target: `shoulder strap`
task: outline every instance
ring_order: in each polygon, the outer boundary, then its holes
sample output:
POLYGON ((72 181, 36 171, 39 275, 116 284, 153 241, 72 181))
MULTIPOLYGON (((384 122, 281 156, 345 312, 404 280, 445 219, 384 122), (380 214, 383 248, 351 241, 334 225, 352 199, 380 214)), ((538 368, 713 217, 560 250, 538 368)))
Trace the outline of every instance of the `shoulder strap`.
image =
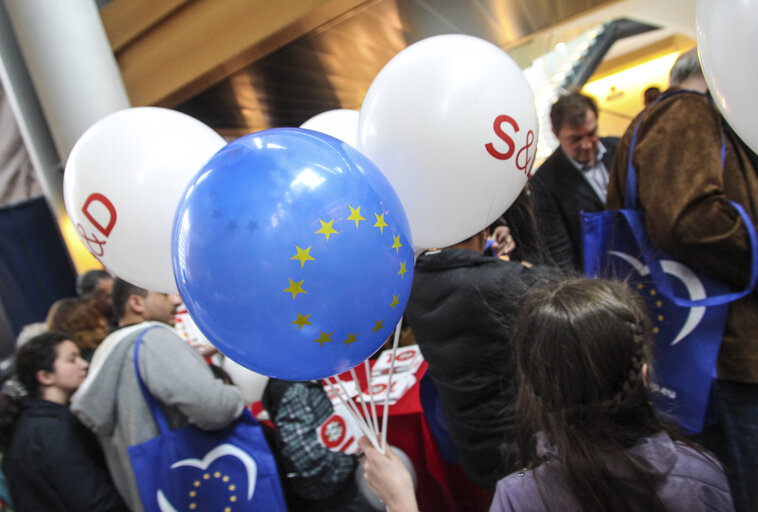
POLYGON ((143 340, 147 332, 155 327, 149 327, 140 334, 135 344, 133 359, 136 377, 143 396, 161 433, 166 434, 171 430, 167 421, 158 402, 146 387, 140 373, 139 364, 139 351, 143 340))
POLYGON ((745 224, 749 234, 751 255, 751 273, 750 284, 741 291, 712 296, 696 300, 686 299, 676 296, 662 267, 659 258, 657 249, 653 246, 645 233, 644 219, 633 210, 629 209, 617 210, 626 220, 642 254, 643 261, 647 265, 659 291, 678 306, 683 307, 715 306, 729 303, 746 296, 753 290, 758 280, 758 250, 755 229, 751 220, 742 206, 736 203, 732 203, 745 224))

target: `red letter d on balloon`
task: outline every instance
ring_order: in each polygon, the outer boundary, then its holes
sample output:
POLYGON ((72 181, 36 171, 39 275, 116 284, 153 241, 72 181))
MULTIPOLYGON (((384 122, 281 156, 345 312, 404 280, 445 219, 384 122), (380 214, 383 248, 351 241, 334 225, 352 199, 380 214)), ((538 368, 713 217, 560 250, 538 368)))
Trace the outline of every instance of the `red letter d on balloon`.
POLYGON ((82 211, 91 224, 105 236, 108 237, 116 222, 117 217, 117 213, 115 208, 109 199, 102 194, 98 193, 92 193, 86 200, 82 208, 82 211), (93 205, 103 205, 100 207, 94 206, 95 212, 105 223, 105 225, 97 220, 91 212, 93 205), (107 217, 100 215, 106 213, 107 217), (105 213, 101 208, 105 207, 105 213))

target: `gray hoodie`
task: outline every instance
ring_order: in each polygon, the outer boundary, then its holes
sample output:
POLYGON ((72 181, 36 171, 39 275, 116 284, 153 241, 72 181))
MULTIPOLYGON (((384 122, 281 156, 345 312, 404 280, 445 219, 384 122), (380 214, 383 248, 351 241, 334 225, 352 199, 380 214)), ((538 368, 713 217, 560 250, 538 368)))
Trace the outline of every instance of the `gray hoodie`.
POLYGON ((120 329, 110 335, 96 351, 88 376, 72 399, 71 411, 99 438, 115 485, 131 510, 141 512, 143 508, 127 451, 128 447, 159 436, 159 432, 140 390, 134 369, 133 358, 135 342, 142 331, 154 325, 143 340, 139 355, 139 367, 145 385, 162 406, 171 427, 175 429, 190 423, 202 429, 211 430, 223 428, 239 416, 244 406, 243 399, 238 388, 224 384, 213 376, 208 366, 189 344, 167 325, 156 322, 145 322, 140 324, 120 329))

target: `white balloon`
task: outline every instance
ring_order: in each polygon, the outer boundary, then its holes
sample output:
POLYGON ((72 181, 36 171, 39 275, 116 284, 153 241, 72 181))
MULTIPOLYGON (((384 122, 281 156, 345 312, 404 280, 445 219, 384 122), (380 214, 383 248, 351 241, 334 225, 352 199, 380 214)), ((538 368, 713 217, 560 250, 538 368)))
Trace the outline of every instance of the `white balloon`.
POLYGON ((65 170, 63 188, 66 209, 83 243, 102 264, 116 275, 146 289, 169 293, 178 293, 173 275, 171 255, 171 234, 175 209, 189 181, 210 157, 225 145, 224 139, 205 124, 180 112, 154 107, 138 107, 115 112, 96 122, 78 139, 71 152, 65 170))
POLYGON ((501 49, 481 39, 464 35, 443 35, 425 39, 406 48, 385 65, 371 85, 361 107, 358 130, 358 149, 371 159, 387 177, 403 203, 411 228, 415 248, 443 247, 461 241, 488 226, 511 205, 525 185, 533 165, 537 141, 538 123, 531 89, 518 65, 501 49))
POLYGON ((235 385, 241 389, 246 405, 252 404, 261 400, 264 390, 270 377, 249 370, 227 357, 224 357, 222 367, 227 373, 235 385))
POLYGON ((357 133, 359 114, 358 110, 344 109, 337 109, 321 113, 311 118, 301 125, 300 128, 308 129, 320 132, 336 138, 350 145, 355 148, 357 147, 357 133))
POLYGON ((696 27, 698 51, 704 75, 714 101, 732 128, 754 151, 758 151, 758 100, 755 92, 758 88, 758 67, 754 63, 755 54, 753 52, 758 46, 758 0, 698 0, 696 6, 696 27))

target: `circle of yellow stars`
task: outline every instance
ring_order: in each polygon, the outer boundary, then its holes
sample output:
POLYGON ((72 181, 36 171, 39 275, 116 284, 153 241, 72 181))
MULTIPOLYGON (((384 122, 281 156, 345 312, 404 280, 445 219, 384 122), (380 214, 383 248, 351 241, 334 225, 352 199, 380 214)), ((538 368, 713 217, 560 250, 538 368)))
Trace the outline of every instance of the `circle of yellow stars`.
MULTIPOLYGON (((300 263, 300 269, 304 268, 306 263, 317 260, 311 253, 312 245, 304 248, 295 244, 295 254, 289 258, 300 263)), ((320 227, 315 233, 323 235, 328 243, 332 235, 339 235, 340 233, 334 226, 334 219, 327 220, 319 219, 320 227)), ((294 301, 299 294, 308 294, 304 287, 305 279, 297 281, 289 277, 288 286, 281 291, 291 294, 294 301)), ((361 206, 355 207, 349 204, 350 214, 346 220, 355 222, 355 228, 359 229, 359 223, 367 220, 361 213, 361 206)), ((310 320, 312 313, 304 314, 296 311, 296 318, 290 323, 298 327, 298 331, 307 325, 313 325, 310 320)), ((372 227, 379 229, 380 234, 384 234, 384 228, 389 226, 385 219, 386 213, 374 213, 375 221, 372 227)), ((335 331, 327 332, 320 331, 319 337, 311 341, 318 343, 321 348, 327 343, 334 343, 332 337, 335 331)), ((347 337, 339 342, 348 346, 359 341, 358 337, 360 333, 348 333, 347 337)), ((393 242, 391 248, 396 250, 397 255, 403 246, 399 235, 392 235, 393 242)), ((375 334, 384 328, 384 319, 375 320, 375 326, 369 331, 375 334)), ((407 261, 401 261, 397 274, 403 279, 408 270, 406 266, 407 261)), ((399 295, 392 295, 392 299, 388 305, 393 311, 399 303, 399 295)))
MULTIPOLYGON (((651 321, 652 319, 654 324, 652 330, 654 334, 658 334, 660 330, 659 324, 664 321, 665 317, 661 314, 653 315, 651 310, 651 321)), ((651 298, 651 300, 659 294, 655 288, 648 289, 648 293, 651 298)), ((659 298, 652 302, 648 302, 655 305, 656 307, 661 308, 663 304, 662 300, 659 298)), ((638 293, 643 294, 645 287, 643 283, 637 283, 638 293)))
MULTIPOLYGON (((202 475, 202 479, 194 480, 193 485, 194 489, 191 489, 188 494, 191 500, 188 506, 189 510, 193 511, 198 510, 198 504, 194 500, 198 497, 198 493, 202 485, 203 481, 208 481, 212 478, 217 479, 223 482, 230 494, 228 500, 229 503, 233 504, 237 502, 238 498, 236 494, 234 494, 237 489, 235 484, 229 482, 231 478, 227 475, 222 475, 221 472, 217 471, 212 474, 210 473, 205 473, 202 475)), ((232 512, 232 506, 226 506, 223 510, 223 512, 232 512)))

